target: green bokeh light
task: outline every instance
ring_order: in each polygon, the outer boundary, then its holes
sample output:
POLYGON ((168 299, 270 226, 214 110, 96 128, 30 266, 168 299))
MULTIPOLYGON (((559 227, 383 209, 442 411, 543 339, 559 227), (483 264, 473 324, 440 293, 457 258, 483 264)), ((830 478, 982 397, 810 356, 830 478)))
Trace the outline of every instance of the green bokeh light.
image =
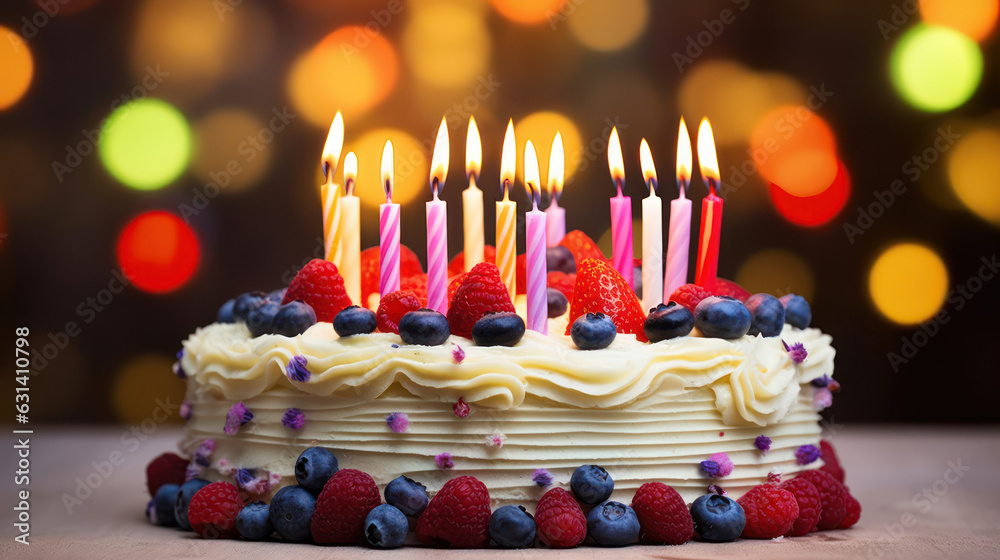
POLYGON ((189 161, 192 148, 192 137, 190 127, 184 116, 170 104, 157 99, 142 99, 130 102, 114 110, 108 118, 99 140, 100 158, 110 174, 128 187, 140 190, 152 190, 161 188, 175 180, 184 170, 189 161))
POLYGON ((965 103, 975 91, 981 81, 983 66, 982 54, 977 43, 965 35, 951 28, 919 24, 905 33, 894 47, 890 60, 892 82, 899 93, 910 105, 925 111, 938 112, 950 110, 965 103))

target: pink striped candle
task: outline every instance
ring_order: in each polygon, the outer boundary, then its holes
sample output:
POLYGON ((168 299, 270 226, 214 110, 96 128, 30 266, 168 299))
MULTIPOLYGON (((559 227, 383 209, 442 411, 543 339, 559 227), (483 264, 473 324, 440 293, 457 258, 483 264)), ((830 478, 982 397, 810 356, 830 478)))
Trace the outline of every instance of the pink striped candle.
POLYGON ((382 180, 386 196, 386 202, 380 206, 380 296, 384 297, 390 293, 399 290, 400 284, 400 205, 392 202, 393 176, 393 149, 391 141, 387 141, 383 150, 381 164, 382 180))
POLYGON ((449 161, 449 144, 446 121, 442 118, 433 154, 430 178, 433 200, 426 202, 427 234, 428 300, 428 308, 443 313, 447 313, 448 297, 447 203, 438 199, 440 191, 444 188, 449 161))
POLYGON ((565 236, 566 227, 565 222, 565 209, 559 206, 559 200, 563 191, 564 171, 564 151, 561 135, 558 131, 553 140, 550 155, 547 188, 551 201, 549 207, 545 210, 547 227, 546 240, 549 247, 557 246, 565 236))
POLYGON ((524 168, 525 188, 532 205, 532 210, 526 213, 526 258, 527 328, 543 334, 547 334, 548 318, 546 249, 546 214, 537 209, 541 194, 537 157, 532 143, 528 141, 525 148, 524 159, 524 168))
POLYGON ((613 128, 609 141, 608 156, 610 172, 617 189, 617 195, 610 199, 613 253, 612 258, 612 265, 623 277, 630 287, 634 288, 632 215, 631 198, 623 195, 624 176, 624 167, 620 142, 616 128, 613 128))
POLYGON ((671 201, 670 212, 668 246, 664 286, 663 301, 669 301, 672 294, 681 286, 687 283, 691 222, 691 202, 685 195, 689 185, 693 162, 690 138, 684 119, 680 120, 677 148, 676 175, 679 197, 671 201))

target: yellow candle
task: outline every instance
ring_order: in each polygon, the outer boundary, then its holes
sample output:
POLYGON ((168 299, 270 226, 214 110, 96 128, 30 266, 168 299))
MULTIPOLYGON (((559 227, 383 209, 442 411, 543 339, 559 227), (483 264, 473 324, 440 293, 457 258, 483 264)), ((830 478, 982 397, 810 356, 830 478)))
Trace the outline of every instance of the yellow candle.
POLYGON ((467 136, 466 157, 466 169, 469 185, 463 192, 464 255, 464 268, 467 273, 474 266, 484 260, 484 239, 483 194, 476 184, 481 170, 481 144, 478 130, 474 118, 470 117, 467 136))
POLYGON ((358 305, 365 305, 361 302, 360 239, 360 199, 354 194, 357 178, 357 158, 354 152, 349 152, 345 157, 344 166, 344 175, 345 195, 340 199, 341 217, 341 240, 342 254, 341 263, 338 267, 344 279, 346 291, 352 302, 358 305))
POLYGON ((516 148, 512 120, 508 124, 503 145, 501 164, 501 186, 504 198, 496 203, 496 263, 499 269, 501 277, 513 301, 516 294, 516 202, 509 200, 509 190, 514 184, 516 160, 516 148))
POLYGON ((340 268, 342 259, 340 189, 333 181, 339 160, 343 142, 344 131, 341 113, 338 111, 331 126, 323 152, 322 166, 325 177, 325 182, 321 189, 322 206, 323 210, 324 244, 326 260, 332 262, 340 268))

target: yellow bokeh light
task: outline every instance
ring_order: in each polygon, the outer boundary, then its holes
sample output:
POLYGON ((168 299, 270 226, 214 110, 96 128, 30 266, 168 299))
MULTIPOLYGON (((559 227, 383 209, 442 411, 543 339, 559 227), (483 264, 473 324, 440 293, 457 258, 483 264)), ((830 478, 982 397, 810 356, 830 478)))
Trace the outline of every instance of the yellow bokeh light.
POLYGON ((429 85, 442 88, 461 88, 471 85, 486 71, 490 52, 490 36, 481 14, 474 6, 454 3, 422 4, 413 4, 414 10, 410 17, 402 39, 402 51, 416 78, 429 85))
POLYGON ((752 293, 767 293, 777 296, 793 293, 801 296, 807 300, 812 300, 815 287, 815 279, 810 267, 806 261, 790 251, 778 249, 770 249, 756 253, 748 258, 739 269, 736 276, 736 282, 752 293))
POLYGON ((943 261, 934 251, 923 245, 912 243, 900 243, 889 248, 876 259, 869 276, 869 291, 876 308, 891 321, 906 325, 920 323, 929 319, 938 311, 944 302, 948 289, 948 271, 943 261))
POLYGON ((633 43, 644 32, 650 11, 646 0, 587 0, 576 4, 574 10, 565 17, 567 25, 575 38, 590 49, 601 51, 616 51, 633 43))
MULTIPOLYGON (((560 132, 563 140, 565 158, 564 181, 572 177, 579 167, 583 152, 582 138, 579 130, 569 118, 562 114, 550 111, 543 111, 530 114, 526 117, 515 122, 515 136, 517 143, 517 149, 520 154, 526 142, 530 140, 537 149, 541 176, 548 177, 549 152, 556 132, 560 132)), ((517 162, 517 175, 519 180, 523 181, 523 158, 519 155, 517 162)))
POLYGON ((995 178, 1000 176, 1000 129, 980 129, 965 135, 953 149, 948 160, 947 167, 950 183, 954 192, 958 198, 969 210, 996 225, 1000 226, 1000 190, 994 184, 995 178))
POLYGON ((34 65, 31 53, 23 39, 9 28, 0 26, 0 76, 0 111, 9 108, 22 98, 29 87, 33 77, 34 65))
POLYGON ((514 22, 524 24, 536 24, 547 21, 551 23, 557 23, 566 16, 560 12, 565 5, 575 8, 575 4, 566 0, 490 0, 496 11, 506 18, 514 22))
POLYGON ((356 140, 345 145, 343 152, 355 151, 358 161, 358 175, 355 193, 366 207, 376 207, 385 202, 385 195, 381 182, 381 156, 386 140, 392 141, 394 155, 393 202, 405 204, 422 194, 429 199, 431 190, 428 184, 429 168, 429 150, 434 145, 431 140, 426 148, 414 137, 403 131, 396 129, 376 129, 366 133, 356 140))
POLYGON ((197 150, 192 170, 203 183, 214 183, 222 188, 224 192, 238 192, 256 183, 269 166, 275 146, 268 144, 274 139, 274 132, 252 114, 238 109, 223 109, 211 113, 200 120, 195 127, 197 150))
POLYGON ((362 26, 353 25, 340 28, 326 36, 320 43, 299 57, 294 63, 290 72, 288 82, 289 93, 296 110, 312 123, 326 129, 339 109, 348 118, 357 117, 379 104, 394 88, 398 75, 398 64, 397 55, 391 43, 380 34, 372 32, 362 26))
POLYGON ((166 423, 178 423, 180 419, 176 408, 183 401, 185 392, 185 383, 174 376, 171 369, 174 360, 162 355, 147 354, 135 357, 128 361, 118 372, 113 383, 112 396, 112 404, 119 420, 124 423, 136 425, 143 424, 154 426, 166 423))
POLYGON ((921 0, 920 5, 921 15, 926 23, 934 25, 943 25, 957 30, 977 41, 984 39, 991 33, 997 22, 1000 3, 996 0, 921 0))

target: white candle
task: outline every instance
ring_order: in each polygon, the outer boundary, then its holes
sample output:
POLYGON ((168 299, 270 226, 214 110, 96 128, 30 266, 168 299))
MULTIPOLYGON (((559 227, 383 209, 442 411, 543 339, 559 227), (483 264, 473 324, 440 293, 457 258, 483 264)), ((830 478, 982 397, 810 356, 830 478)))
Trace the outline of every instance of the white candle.
POLYGON ((345 157, 344 169, 345 195, 340 200, 342 231, 342 254, 340 272, 344 279, 346 291, 353 304, 364 305, 361 301, 360 226, 360 199, 354 194, 357 180, 357 158, 354 152, 349 152, 345 157))
POLYGON ((468 272, 477 264, 484 261, 484 211, 483 192, 478 188, 477 183, 481 167, 481 144, 478 130, 474 119, 470 117, 467 136, 466 153, 466 171, 469 184, 468 188, 463 191, 464 270, 468 272))
POLYGON ((663 301, 662 211, 662 201, 656 194, 657 182, 654 164, 647 141, 643 138, 640 149, 640 158, 643 175, 649 189, 649 196, 642 200, 642 304, 645 311, 649 311, 663 301))

